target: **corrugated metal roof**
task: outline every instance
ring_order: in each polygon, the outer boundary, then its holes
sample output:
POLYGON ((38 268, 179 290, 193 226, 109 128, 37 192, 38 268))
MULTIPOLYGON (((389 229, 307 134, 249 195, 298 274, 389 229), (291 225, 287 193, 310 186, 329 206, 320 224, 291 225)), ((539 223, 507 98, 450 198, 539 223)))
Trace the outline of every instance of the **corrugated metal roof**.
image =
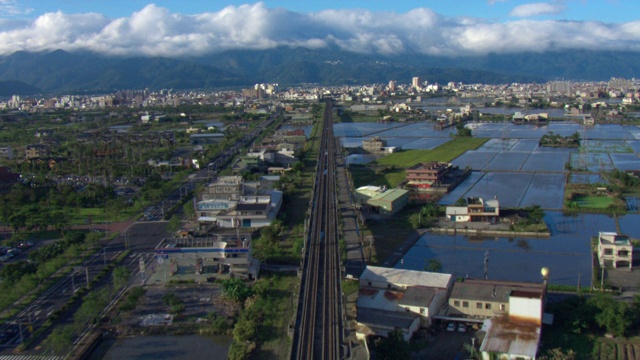
POLYGON ((512 356, 521 356, 531 358, 536 356, 540 338, 540 326, 527 322, 519 323, 510 321, 507 316, 501 316, 492 318, 485 337, 480 347, 481 352, 509 354, 512 356))
POLYGON ((431 272, 410 270, 371 266, 367 266, 361 275, 359 279, 366 281, 386 282, 400 286, 420 286, 440 288, 447 288, 452 280, 452 274, 435 273, 431 272))

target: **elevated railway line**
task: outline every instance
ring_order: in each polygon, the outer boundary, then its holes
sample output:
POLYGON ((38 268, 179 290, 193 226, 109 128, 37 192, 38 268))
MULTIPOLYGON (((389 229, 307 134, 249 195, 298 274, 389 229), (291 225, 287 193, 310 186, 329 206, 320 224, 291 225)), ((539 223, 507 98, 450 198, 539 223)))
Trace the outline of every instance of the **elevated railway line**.
POLYGON ((326 101, 315 180, 315 185, 309 229, 306 235, 300 296, 296 317, 291 355, 291 359, 340 359, 346 357, 342 346, 344 328, 341 283, 341 267, 339 245, 335 172, 335 142, 333 137, 332 106, 331 101, 326 101))

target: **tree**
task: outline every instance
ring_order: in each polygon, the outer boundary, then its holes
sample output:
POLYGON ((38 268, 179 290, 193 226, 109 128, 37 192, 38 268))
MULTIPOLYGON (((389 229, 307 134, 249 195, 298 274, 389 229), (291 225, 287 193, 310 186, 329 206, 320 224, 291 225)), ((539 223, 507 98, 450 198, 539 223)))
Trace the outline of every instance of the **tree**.
POLYGON ((610 294, 600 293, 586 301, 600 311, 595 314, 595 320, 598 325, 605 328, 607 332, 612 334, 617 337, 625 336, 632 324, 632 311, 627 303, 615 300, 613 298, 610 294))
POLYGON ((124 266, 119 266, 113 269, 113 283, 114 289, 116 292, 125 287, 128 283, 130 275, 130 271, 124 266))
POLYGON ((166 231, 170 234, 172 235, 176 233, 181 227, 181 221, 179 217, 175 215, 173 215, 168 222, 166 226, 166 231))
POLYGON ((540 205, 535 204, 526 208, 526 209, 528 213, 528 217, 532 223, 538 223, 542 222, 543 219, 545 214, 540 205))
POLYGON ((183 211, 187 219, 194 219, 195 213, 195 211, 193 203, 191 201, 187 201, 183 206, 183 211))
POLYGON ((252 289, 248 287, 246 283, 239 279, 228 279, 223 281, 221 290, 224 296, 237 302, 242 302, 253 294, 252 289))
POLYGON ((73 328, 71 325, 67 325, 63 327, 56 327, 46 339, 43 343, 43 347, 49 352, 56 354, 64 354, 72 347, 73 341, 73 328))
POLYGON ((410 353, 409 344, 404 339, 403 334, 401 329, 397 328, 390 332, 389 332, 387 337, 380 340, 375 349, 376 359, 385 360, 406 359, 410 359, 410 353))
POLYGON ((457 122, 456 124, 456 128, 457 132, 455 136, 458 137, 472 137, 472 133, 471 129, 465 127, 464 123, 462 122, 457 122))
POLYGON ((549 350, 542 356, 537 359, 542 360, 575 360, 576 358, 576 354, 572 349, 568 349, 566 353, 562 351, 563 350, 559 348, 555 348, 549 350))

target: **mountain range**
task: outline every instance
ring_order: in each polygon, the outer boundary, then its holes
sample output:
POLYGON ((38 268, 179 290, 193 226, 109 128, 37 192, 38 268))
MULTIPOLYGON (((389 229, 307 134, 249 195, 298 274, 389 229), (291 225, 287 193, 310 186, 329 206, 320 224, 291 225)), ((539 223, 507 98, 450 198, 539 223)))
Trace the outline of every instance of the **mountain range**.
POLYGON ((394 80, 400 83, 409 83, 414 75, 433 83, 461 82, 494 84, 501 83, 545 82, 556 79, 580 81, 604 81, 613 77, 634 78, 640 70, 640 56, 632 52, 604 52, 580 50, 572 51, 508 54, 490 54, 485 56, 452 58, 428 56, 417 54, 400 54, 392 56, 362 54, 332 49, 312 50, 304 48, 279 47, 267 50, 235 50, 206 56, 178 59, 154 57, 111 57, 85 52, 72 53, 60 50, 42 53, 18 52, 0 58, 0 97, 15 94, 92 92, 108 92, 121 89, 159 89, 163 88, 184 89, 207 89, 251 86, 256 83, 277 83, 284 87, 311 82, 322 85, 344 85, 382 83, 394 80))

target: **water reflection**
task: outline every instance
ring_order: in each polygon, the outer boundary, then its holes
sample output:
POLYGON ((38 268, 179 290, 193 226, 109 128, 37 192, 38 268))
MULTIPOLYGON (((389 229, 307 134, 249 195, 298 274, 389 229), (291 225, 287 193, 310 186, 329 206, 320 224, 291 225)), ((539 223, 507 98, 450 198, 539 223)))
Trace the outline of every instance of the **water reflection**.
MULTIPOLYGON (((551 232, 551 238, 515 237, 510 238, 502 237, 480 238, 476 237, 439 235, 428 233, 422 236, 415 245, 404 257, 403 265, 398 264, 395 266, 416 270, 423 270, 425 259, 437 259, 442 265, 442 272, 451 273, 459 277, 484 278, 484 261, 485 251, 489 251, 488 271, 490 279, 520 281, 541 281, 540 268, 547 266, 550 270, 550 283, 576 285, 580 276, 583 285, 588 285, 591 278, 591 264, 590 239, 601 231, 617 231, 614 217, 598 214, 565 215, 560 212, 547 212, 545 220, 551 232)), ((634 239, 640 237, 640 215, 633 214, 619 217, 620 230, 634 239)))

